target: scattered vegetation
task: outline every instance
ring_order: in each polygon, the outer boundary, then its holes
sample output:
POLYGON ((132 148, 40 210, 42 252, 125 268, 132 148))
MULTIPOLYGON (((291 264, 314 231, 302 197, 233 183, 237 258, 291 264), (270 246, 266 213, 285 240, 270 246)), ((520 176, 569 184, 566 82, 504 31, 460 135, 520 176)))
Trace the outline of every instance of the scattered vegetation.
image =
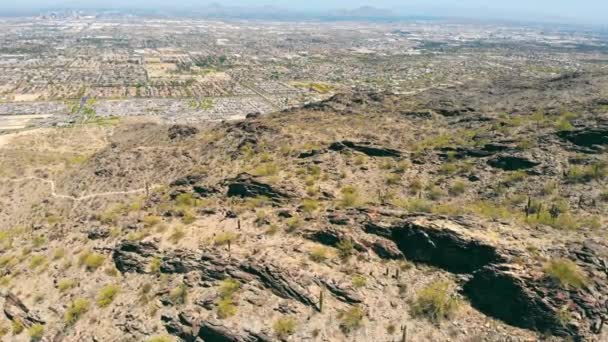
POLYGON ((63 293, 75 287, 76 283, 76 281, 72 279, 66 278, 59 280, 57 287, 60 293, 63 293))
POLYGON ((102 288, 97 297, 97 305, 100 307, 106 307, 110 305, 113 301, 120 291, 120 287, 116 285, 111 284, 106 286, 102 288))
POLYGON ((548 262, 544 269, 546 275, 551 278, 558 281, 563 286, 567 288, 582 288, 589 280, 582 269, 572 261, 567 259, 556 259, 548 262))
POLYGON ((341 193, 342 195, 339 204, 342 207, 347 208, 354 207, 360 204, 359 192, 357 188, 350 186, 348 186, 341 189, 341 193))
POLYGON ((352 279, 352 284, 354 288, 362 288, 366 286, 367 286, 367 278, 361 275, 354 275, 352 279))
POLYGON ((220 297, 216 308, 217 310, 217 314, 220 319, 224 319, 235 315, 237 311, 236 302, 234 297, 240 288, 240 284, 238 281, 229 278, 222 281, 219 287, 218 293, 220 297))
POLYGON ((41 324, 36 323, 31 326, 28 330, 28 334, 30 337, 31 341, 41 341, 44 335, 44 326, 41 324))
POLYGON ((79 259, 79 265, 84 266, 89 271, 94 271, 101 267, 105 261, 105 257, 103 255, 86 250, 80 254, 79 259))
POLYGON ((317 246, 313 248, 310 250, 309 255, 312 261, 316 262, 321 263, 327 260, 329 252, 328 248, 327 248, 323 246, 317 246))
POLYGON ((425 317, 435 322, 452 317, 457 310, 460 304, 458 299, 451 293, 449 281, 436 281, 426 286, 417 293, 417 297, 413 303, 411 309, 413 315, 425 317))
POLYGON ((276 320, 273 325, 273 329, 277 338, 281 339, 285 339, 295 333, 297 323, 294 319, 290 318, 281 318, 276 320))
POLYGON ((64 318, 67 324, 71 325, 74 324, 89 310, 90 304, 88 300, 81 298, 77 298, 71 303, 66 312, 64 318))
POLYGON ((356 330, 361 327, 363 319, 365 314, 362 308, 358 306, 354 306, 350 308, 339 312, 338 318, 340 319, 340 329, 346 334, 350 333, 356 330))
POLYGON ((188 293, 188 289, 186 284, 182 283, 177 287, 171 290, 169 294, 169 297, 172 302, 177 305, 181 305, 186 304, 187 300, 188 293))

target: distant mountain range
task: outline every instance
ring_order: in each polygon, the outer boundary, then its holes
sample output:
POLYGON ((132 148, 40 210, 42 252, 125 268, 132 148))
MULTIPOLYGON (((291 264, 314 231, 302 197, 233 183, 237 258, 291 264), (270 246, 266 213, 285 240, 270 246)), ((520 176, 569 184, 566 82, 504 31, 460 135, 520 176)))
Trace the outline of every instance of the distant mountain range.
MULTIPOLYGON (((138 7, 130 8, 128 4, 119 9, 109 9, 88 7, 80 8, 50 8, 30 14, 36 14, 48 17, 71 17, 76 13, 83 15, 94 15, 100 17, 112 17, 130 15, 153 16, 179 16, 195 18, 253 19, 266 20, 379 20, 422 19, 439 19, 435 17, 408 16, 385 9, 367 6, 350 9, 339 9, 323 11, 297 10, 268 5, 252 7, 228 6, 216 2, 206 5, 176 8, 167 6, 145 9, 138 7)), ((21 11, 18 15, 24 15, 21 11)))

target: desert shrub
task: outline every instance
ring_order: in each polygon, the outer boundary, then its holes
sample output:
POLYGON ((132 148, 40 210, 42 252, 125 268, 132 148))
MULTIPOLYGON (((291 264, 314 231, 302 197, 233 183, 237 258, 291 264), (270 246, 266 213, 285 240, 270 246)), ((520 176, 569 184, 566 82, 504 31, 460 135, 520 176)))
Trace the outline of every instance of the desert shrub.
POLYGON ((409 162, 405 161, 400 161, 395 167, 394 172, 400 174, 404 174, 410 166, 409 162))
POLYGON ((308 213, 312 213, 316 211, 319 207, 319 202, 313 199, 304 199, 302 202, 301 207, 304 212, 308 213))
POLYGON ((358 306, 354 306, 349 309, 345 310, 339 312, 338 318, 340 319, 340 324, 339 326, 342 331, 347 334, 351 332, 356 330, 361 327, 363 319, 365 315, 363 309, 358 306))
POLYGON ((241 284, 237 281, 233 279, 228 278, 228 279, 223 280, 220 284, 218 292, 220 297, 223 298, 232 297, 240 288, 241 284))
POLYGON ((355 275, 352 279, 352 283, 353 287, 358 288, 362 288, 366 286, 367 286, 367 278, 361 275, 355 275))
POLYGON ((65 256, 66 252, 65 249, 60 247, 55 250, 53 254, 53 260, 57 260, 61 259, 65 256))
POLYGON ((183 223, 187 225, 194 223, 196 220, 197 219, 195 214, 190 210, 182 210, 181 217, 182 224, 183 223))
POLYGON ((487 201, 480 201, 475 203, 474 203, 467 207, 467 210, 475 213, 481 216, 487 217, 493 219, 511 219, 517 216, 512 212, 510 208, 502 205, 487 201))
POLYGON ((221 282, 218 290, 218 294, 220 297, 216 308, 218 317, 222 319, 232 316, 237 313, 237 308, 234 300, 234 296, 240 288, 241 284, 237 281, 233 279, 228 278, 221 282))
POLYGON ((116 285, 111 284, 106 286, 102 288, 97 297, 97 305, 100 307, 106 307, 111 304, 120 291, 120 287, 116 285))
POLYGON ((583 167, 581 166, 574 166, 569 168, 566 174, 566 181, 569 183, 585 183, 589 182, 593 180, 600 180, 605 178, 608 174, 608 164, 601 162, 597 162, 583 167))
POLYGON ((21 334, 24 330, 25 327, 24 326, 22 322, 22 321, 17 318, 14 318, 11 322, 11 326, 13 335, 17 335, 21 334))
POLYGON ((386 177, 385 181, 387 185, 397 185, 401 183, 401 177, 400 175, 395 173, 391 173, 386 177))
POLYGON ((449 162, 441 165, 439 169, 439 173, 443 175, 452 175, 457 173, 461 171, 461 168, 459 164, 454 162, 449 162))
POLYGON ((438 204, 432 207, 432 213, 443 215, 453 216, 465 214, 466 210, 461 206, 463 205, 456 204, 445 203, 441 204, 438 204))
POLYGON ((276 336, 280 339, 285 339, 295 333, 297 323, 294 319, 290 318, 280 318, 274 322, 273 327, 276 336))
POLYGON ((41 341, 44 335, 44 326, 41 324, 33 324, 28 330, 28 334, 30 337, 31 341, 41 341))
POLYGON ((276 163, 272 162, 267 162, 259 165, 253 169, 251 173, 255 176, 263 177, 274 176, 278 174, 279 172, 279 168, 276 163))
POLYGON ((152 227, 158 224, 162 221, 162 218, 158 216, 152 215, 146 215, 142 220, 143 224, 147 227, 152 227))
POLYGON ((450 289, 450 284, 446 281, 436 281, 423 288, 417 293, 417 297, 413 303, 411 309, 413 315, 425 317, 432 321, 437 322, 443 319, 449 318, 453 316, 459 307, 459 301, 453 294, 450 289))
POLYGON ((45 244, 46 244, 47 240, 44 236, 39 235, 32 237, 32 247, 34 248, 38 248, 45 244))
POLYGON ((342 195, 339 204, 340 206, 345 208, 354 207, 358 205, 359 203, 359 192, 357 188, 350 186, 348 186, 341 189, 341 193, 342 195))
POLYGON ((158 273, 160 272, 161 264, 161 259, 157 257, 153 257, 151 261, 149 267, 150 274, 151 273, 158 273))
POLYGON ((544 271, 547 276, 559 282, 563 286, 567 288, 582 288, 588 281, 588 279, 584 272, 577 264, 570 260, 566 259, 556 259, 548 262, 544 267, 544 271))
POLYGON ((105 258, 103 255, 86 250, 80 254, 79 259, 79 265, 83 266, 89 271, 93 271, 97 269, 104 264, 105 258))
POLYGON ((322 246, 317 246, 313 248, 312 248, 310 252, 309 251, 309 256, 312 261, 320 263, 325 261, 328 257, 329 252, 327 248, 322 246))
POLYGON ((419 212, 424 213, 431 213, 433 209, 433 204, 427 200, 415 198, 410 199, 397 199, 393 201, 393 205, 404 209, 410 212, 415 213, 419 212))
POLYGON ((528 176, 525 172, 521 171, 514 171, 508 173, 502 178, 501 183, 505 185, 513 185, 517 183, 519 183, 525 180, 528 176))
POLYGON ((217 246, 231 245, 232 244, 238 239, 238 234, 231 232, 222 232, 217 235, 214 239, 214 245, 217 246))
POLYGON ((260 195, 252 198, 247 198, 245 206, 252 209, 257 208, 261 208, 267 206, 271 203, 271 199, 269 197, 260 195))
POLYGON ((573 126, 568 120, 564 119, 561 119, 557 121, 555 125, 556 130, 561 131, 569 131, 575 128, 573 126))
POLYGON ((65 313, 64 318, 67 324, 71 325, 75 323, 89 310, 90 304, 88 300, 81 298, 76 298, 70 305, 65 313))
POLYGON ((30 263, 30 267, 31 269, 35 269, 42 265, 46 263, 47 260, 45 255, 37 254, 31 257, 30 263))
POLYGON ((562 214, 557 217, 552 216, 548 211, 542 209, 542 211, 537 213, 537 214, 526 217, 526 222, 530 224, 541 224, 549 226, 556 229, 563 230, 575 230, 579 228, 585 222, 578 218, 566 213, 562 214))
POLYGON ((409 193, 413 195, 418 194, 424 187, 424 186, 423 182, 417 179, 410 182, 409 187, 409 193))
POLYGON ((608 202, 608 188, 606 188, 600 193, 599 198, 600 200, 604 202, 608 202))
POLYGON ((168 239, 169 239, 169 241, 175 244, 182 240, 186 235, 186 233, 183 228, 179 227, 175 227, 173 231, 170 235, 168 239))
POLYGON ((10 330, 6 325, 2 324, 0 326, 0 338, 1 338, 7 334, 8 334, 9 330, 10 330))
POLYGON ((285 223, 287 227, 286 231, 289 232, 293 232, 302 226, 303 222, 302 221, 299 217, 293 216, 295 217, 287 218, 285 221, 285 223))
POLYGON ((451 196, 458 196, 463 194, 466 190, 466 183, 465 183, 461 181, 456 181, 458 182, 453 183, 451 187, 450 187, 448 191, 451 196))
POLYGON ((444 197, 445 193, 439 187, 435 186, 429 186, 427 189, 427 195, 426 193, 427 198, 433 201, 439 200, 440 198, 444 197))
POLYGON ((71 289, 76 286, 76 281, 72 279, 66 278, 60 280, 59 281, 57 285, 58 290, 62 293, 67 291, 70 289, 71 289))
POLYGON ((180 194, 175 197, 175 201, 178 206, 183 208, 194 207, 198 205, 198 199, 194 197, 195 196, 191 193, 184 193, 180 194))
POLYGON ((188 292, 187 291, 187 285, 183 283, 177 287, 171 290, 169 294, 169 298, 173 303, 178 305, 185 304, 187 301, 188 292))
POLYGON ((354 253, 354 245, 352 241, 348 239, 344 239, 346 240, 342 240, 336 245, 337 251, 338 249, 338 254, 342 259, 346 259, 353 255, 354 253))
POLYGON ((227 297, 229 298, 221 298, 218 302, 216 309, 217 311, 218 318, 223 319, 233 316, 237 313, 237 308, 232 297, 227 297))

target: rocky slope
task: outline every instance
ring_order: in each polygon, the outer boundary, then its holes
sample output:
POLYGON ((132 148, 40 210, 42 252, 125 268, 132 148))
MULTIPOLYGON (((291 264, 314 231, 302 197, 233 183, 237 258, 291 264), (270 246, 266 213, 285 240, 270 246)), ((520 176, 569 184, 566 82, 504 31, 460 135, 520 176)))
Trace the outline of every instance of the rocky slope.
POLYGON ((608 311, 607 170, 608 100, 606 75, 575 74, 547 80, 482 82, 412 95, 349 93, 298 109, 237 122, 189 126, 171 126, 141 118, 47 130, 19 136, 0 149, 0 279, 3 313, 0 324, 3 341, 278 341, 529 341, 544 340, 606 341, 608 311))

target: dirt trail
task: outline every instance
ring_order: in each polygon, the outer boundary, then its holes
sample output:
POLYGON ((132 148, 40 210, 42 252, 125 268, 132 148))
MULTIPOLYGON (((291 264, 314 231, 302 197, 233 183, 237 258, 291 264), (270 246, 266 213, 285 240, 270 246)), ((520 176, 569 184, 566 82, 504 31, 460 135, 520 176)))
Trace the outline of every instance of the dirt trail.
MULTIPOLYGON (((24 181, 33 180, 39 181, 49 185, 51 189, 51 196, 55 198, 65 199, 70 200, 77 202, 99 197, 105 197, 119 195, 124 195, 142 193, 147 190, 144 188, 125 191, 108 192, 100 193, 95 193, 82 196, 78 197, 68 195, 60 194, 56 193, 56 186, 54 181, 45 179, 38 177, 32 176, 28 177, 6 180, 0 180, 0 182, 20 182, 24 181)), ((154 189, 154 186, 151 186, 150 189, 154 189)))

